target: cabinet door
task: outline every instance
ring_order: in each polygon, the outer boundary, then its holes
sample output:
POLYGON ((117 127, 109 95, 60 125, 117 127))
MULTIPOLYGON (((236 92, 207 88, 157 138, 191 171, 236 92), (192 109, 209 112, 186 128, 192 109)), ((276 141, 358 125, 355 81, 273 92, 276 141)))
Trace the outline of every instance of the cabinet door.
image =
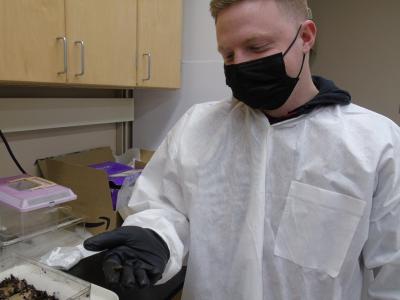
POLYGON ((130 87, 136 85, 136 22, 137 4, 136 0, 66 0, 66 21, 67 33, 69 41, 69 58, 70 66, 68 76, 68 82, 76 84, 93 84, 97 85, 130 87))
POLYGON ((138 86, 149 87, 154 87, 177 88, 180 86, 181 62, 181 43, 182 21, 182 0, 138 0, 138 86))
POLYGON ((64 72, 64 44, 62 39, 57 40, 57 37, 63 37, 65 33, 64 0, 0 0, 0 81, 14 81, 48 83, 66 82, 66 75, 64 72))

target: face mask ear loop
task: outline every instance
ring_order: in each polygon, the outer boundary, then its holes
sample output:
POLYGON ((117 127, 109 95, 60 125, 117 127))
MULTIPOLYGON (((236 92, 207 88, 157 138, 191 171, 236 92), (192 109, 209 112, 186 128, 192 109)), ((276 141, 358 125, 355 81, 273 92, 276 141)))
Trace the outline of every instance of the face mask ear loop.
POLYGON ((302 65, 301 63, 301 68, 296 78, 299 78, 303 68, 305 60, 306 54, 303 54, 302 65))
POLYGON ((283 57, 287 54, 294 44, 295 43, 298 36, 302 27, 302 25, 300 25, 295 37, 287 49, 283 54, 283 57))

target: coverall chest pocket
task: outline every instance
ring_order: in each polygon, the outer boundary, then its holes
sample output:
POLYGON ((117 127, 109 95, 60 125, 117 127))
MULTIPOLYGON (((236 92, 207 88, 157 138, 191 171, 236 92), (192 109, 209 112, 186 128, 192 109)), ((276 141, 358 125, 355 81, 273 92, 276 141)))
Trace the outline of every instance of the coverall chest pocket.
POLYGON ((292 181, 283 215, 279 226, 275 243, 274 254, 278 256, 289 260, 301 266, 325 272, 332 277, 337 277, 339 273, 364 210, 366 203, 358 199, 334 192, 322 189, 295 181, 292 181))

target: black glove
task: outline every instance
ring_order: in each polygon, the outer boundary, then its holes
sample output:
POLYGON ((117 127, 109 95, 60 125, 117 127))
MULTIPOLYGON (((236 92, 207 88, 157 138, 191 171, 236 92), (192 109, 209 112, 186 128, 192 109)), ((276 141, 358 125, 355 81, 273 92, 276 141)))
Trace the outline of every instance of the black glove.
POLYGON ((99 234, 84 241, 84 246, 87 250, 96 251, 108 250, 104 256, 103 265, 103 270, 105 277, 107 283, 116 288, 120 286, 127 288, 138 286, 142 288, 156 283, 161 277, 170 256, 168 248, 166 244, 158 234, 151 230, 135 226, 123 226, 112 231, 99 234))

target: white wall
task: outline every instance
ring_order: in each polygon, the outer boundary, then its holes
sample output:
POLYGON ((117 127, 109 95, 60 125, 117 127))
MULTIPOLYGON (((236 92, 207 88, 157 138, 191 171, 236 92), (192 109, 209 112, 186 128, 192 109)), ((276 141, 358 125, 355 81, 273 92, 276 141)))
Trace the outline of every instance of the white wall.
MULTIPOLYGON (((35 85, 31 86, 8 86, 0 85, 0 128, 4 133, 15 155, 22 166, 29 174, 38 175, 38 170, 34 163, 37 159, 100 147, 109 146, 115 153, 117 144, 117 129, 116 122, 131 120, 133 109, 129 99, 121 99, 122 93, 116 90, 104 89, 53 87, 35 85)), ((0 177, 15 175, 20 173, 10 157, 2 141, 0 139, 0 177)))
POLYGON ((313 73, 324 75, 332 79, 340 86, 350 91, 354 102, 385 115, 400 124, 399 108, 400 104, 400 16, 400 0, 394 0, 377 1, 371 0, 337 0, 331 1, 309 0, 315 20, 319 29, 315 60, 313 66, 313 73))
MULTIPOLYGON (((39 175, 35 163, 37 159, 94 148, 108 146, 115 152, 116 138, 116 124, 103 124, 101 125, 95 125, 75 127, 51 129, 11 133, 5 134, 14 154, 27 173, 34 175, 39 175)), ((0 139, 0 177, 12 176, 20 173, 8 153, 2 141, 0 139)))
POLYGON ((226 87, 223 69, 223 63, 217 49, 213 19, 210 15, 208 6, 210 0, 184 0, 183 31, 182 85, 180 90, 151 90, 139 89, 134 91, 135 103, 135 115, 133 139, 135 147, 151 149, 156 149, 164 138, 167 133, 185 111, 194 104, 203 102, 223 99, 230 96, 230 90, 226 87))

